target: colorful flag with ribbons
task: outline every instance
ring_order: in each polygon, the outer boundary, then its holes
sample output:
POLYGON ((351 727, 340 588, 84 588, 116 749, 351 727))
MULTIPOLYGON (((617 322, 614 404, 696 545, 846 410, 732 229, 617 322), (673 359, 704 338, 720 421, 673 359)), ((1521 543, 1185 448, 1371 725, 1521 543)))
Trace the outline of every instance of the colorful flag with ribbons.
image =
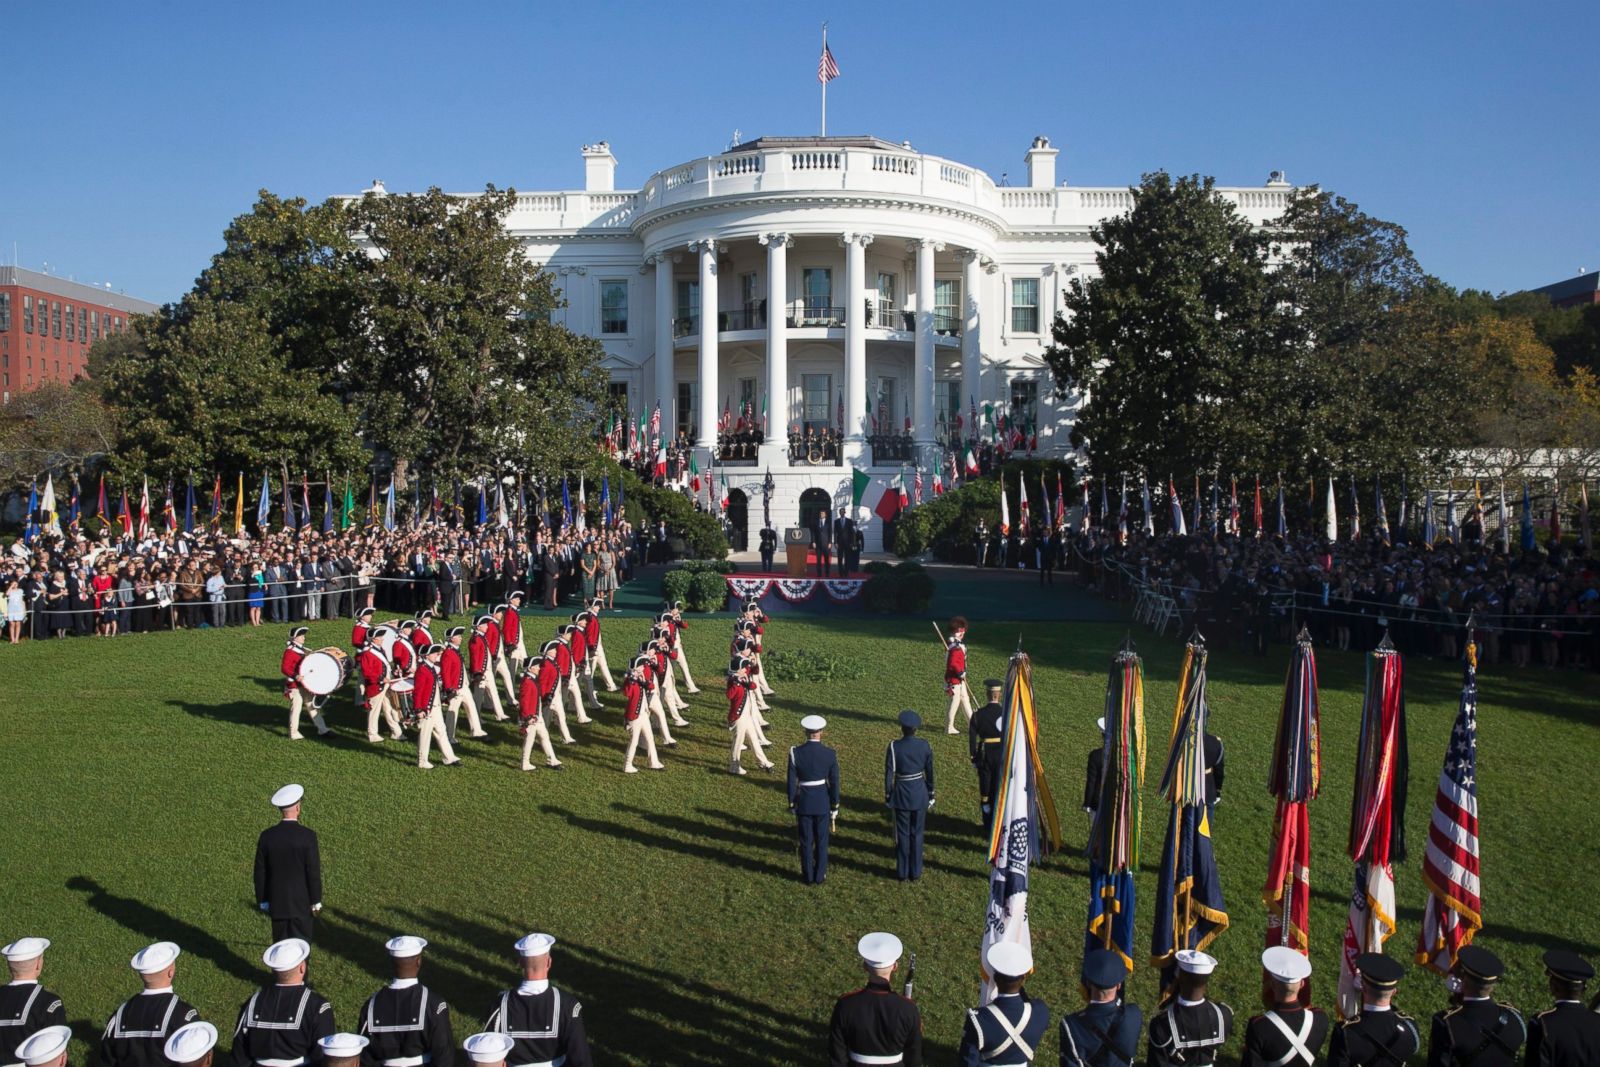
MULTIPOLYGON (((1310 633, 1302 627, 1290 664, 1281 705, 1268 786, 1276 801, 1268 874, 1262 896, 1268 912, 1265 947, 1284 946, 1309 956, 1310 872, 1310 826, 1308 802, 1317 796, 1320 788, 1320 711, 1316 664, 1310 633)), ((1309 981, 1301 989, 1301 1004, 1310 1005, 1309 981)))
POLYGON ((1093 811, 1088 847, 1090 890, 1085 950, 1115 949, 1131 972, 1134 966, 1135 874, 1139 863, 1142 791, 1146 750, 1144 724, 1142 663, 1129 640, 1111 662, 1106 689, 1098 793, 1086 790, 1085 805, 1093 811))

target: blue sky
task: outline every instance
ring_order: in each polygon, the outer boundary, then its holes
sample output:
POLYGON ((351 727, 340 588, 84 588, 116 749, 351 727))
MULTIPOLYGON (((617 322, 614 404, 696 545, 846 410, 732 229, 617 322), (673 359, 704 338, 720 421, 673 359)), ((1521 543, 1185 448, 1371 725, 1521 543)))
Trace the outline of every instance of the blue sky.
POLYGON ((163 302, 180 296, 216 249, 227 219, 248 209, 258 188, 318 199, 384 179, 389 188, 581 187, 580 144, 607 138, 619 158, 618 187, 634 187, 656 169, 723 149, 731 136, 817 132, 819 24, 824 17, 842 74, 828 94, 831 132, 876 134, 1022 181, 1024 149, 1041 132, 1062 149, 1057 176, 1082 185, 1128 184, 1150 169, 1213 174, 1223 184, 1258 184, 1280 167, 1294 183, 1317 182, 1406 227, 1423 266, 1456 286, 1512 291, 1600 267, 1600 122, 1595 109, 1600 3, 1084 4, 606 4, 353 2, 153 3, 143 5, 12 3, 0 10, 0 41, 10 122, 0 165, 0 260, 71 276, 163 302))

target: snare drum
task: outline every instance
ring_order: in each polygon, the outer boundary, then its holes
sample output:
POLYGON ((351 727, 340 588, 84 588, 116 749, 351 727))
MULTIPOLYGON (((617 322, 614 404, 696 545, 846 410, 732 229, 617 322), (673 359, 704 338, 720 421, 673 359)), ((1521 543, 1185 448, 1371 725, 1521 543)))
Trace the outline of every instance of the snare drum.
POLYGON ((299 682, 306 690, 316 696, 329 696, 344 684, 349 668, 348 657, 344 650, 334 645, 308 653, 300 665, 299 682))
POLYGON ((394 693, 409 696, 414 690, 414 680, 407 678, 401 678, 393 681, 389 686, 389 690, 394 693))

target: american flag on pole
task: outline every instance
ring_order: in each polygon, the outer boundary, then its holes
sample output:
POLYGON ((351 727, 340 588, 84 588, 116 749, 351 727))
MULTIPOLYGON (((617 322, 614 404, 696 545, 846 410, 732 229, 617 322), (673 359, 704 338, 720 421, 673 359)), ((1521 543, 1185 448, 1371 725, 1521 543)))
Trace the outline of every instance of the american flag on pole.
POLYGON ((1480 866, 1476 787, 1476 645, 1469 639, 1459 708, 1439 779, 1423 863, 1423 879, 1430 893, 1424 913, 1415 960, 1440 974, 1448 972, 1462 947, 1469 944, 1482 925, 1479 876, 1480 866))
POLYGON ((823 47, 818 66, 818 79, 821 84, 826 84, 840 75, 840 70, 825 41, 823 47))

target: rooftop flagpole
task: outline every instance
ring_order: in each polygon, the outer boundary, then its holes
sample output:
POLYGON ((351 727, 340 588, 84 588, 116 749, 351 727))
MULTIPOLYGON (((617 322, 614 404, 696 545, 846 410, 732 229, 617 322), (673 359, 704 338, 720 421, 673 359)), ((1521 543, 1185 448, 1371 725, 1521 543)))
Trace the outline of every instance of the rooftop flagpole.
POLYGON ((821 136, 826 137, 827 99, 827 87, 829 79, 826 73, 826 67, 828 55, 827 40, 827 24, 825 20, 822 24, 822 67, 819 71, 819 79, 821 83, 821 136))

